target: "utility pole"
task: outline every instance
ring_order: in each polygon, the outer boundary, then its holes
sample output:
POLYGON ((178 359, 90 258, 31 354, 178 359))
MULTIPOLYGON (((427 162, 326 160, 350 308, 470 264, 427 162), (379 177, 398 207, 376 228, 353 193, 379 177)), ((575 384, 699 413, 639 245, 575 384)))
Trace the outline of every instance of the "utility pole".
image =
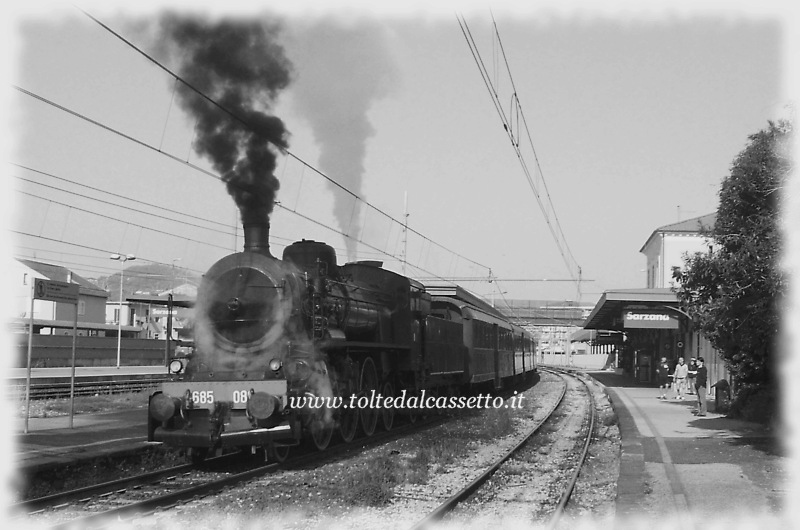
POLYGON ((409 215, 408 210, 408 195, 407 190, 404 194, 404 213, 403 218, 404 222, 403 227, 403 246, 402 263, 402 273, 405 277, 406 273, 407 253, 407 239, 408 219, 409 215))

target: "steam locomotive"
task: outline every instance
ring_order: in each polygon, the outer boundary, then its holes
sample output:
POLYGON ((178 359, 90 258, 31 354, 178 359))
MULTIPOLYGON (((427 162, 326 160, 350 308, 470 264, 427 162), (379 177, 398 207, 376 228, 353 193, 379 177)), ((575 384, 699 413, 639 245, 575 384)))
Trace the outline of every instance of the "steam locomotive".
POLYGON ((189 357, 173 359, 170 364, 171 379, 149 398, 148 440, 188 449, 193 460, 202 460, 211 452, 234 446, 264 452, 268 459, 285 460, 290 447, 306 441, 322 451, 336 434, 347 443, 361 430, 368 437, 379 427, 391 430, 397 414, 404 414, 413 422, 419 407, 374 406, 374 396, 397 397, 458 396, 479 388, 495 389, 531 375, 536 370, 533 339, 523 328, 515 326, 478 299, 470 300, 461 289, 427 289, 419 282, 382 268, 381 262, 363 261, 338 265, 334 249, 324 243, 304 240, 287 246, 280 261, 268 252, 268 226, 245 225, 245 250, 222 258, 204 275, 195 307, 195 349, 189 357), (369 406, 351 406, 358 400, 369 406))

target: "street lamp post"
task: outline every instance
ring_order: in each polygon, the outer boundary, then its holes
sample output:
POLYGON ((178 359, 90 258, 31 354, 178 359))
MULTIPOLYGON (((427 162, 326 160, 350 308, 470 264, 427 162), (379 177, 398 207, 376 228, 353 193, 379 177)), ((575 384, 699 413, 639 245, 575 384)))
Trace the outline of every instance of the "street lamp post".
POLYGON ((117 368, 120 368, 121 362, 121 338, 122 316, 122 302, 123 296, 124 274, 124 265, 126 261, 132 261, 136 259, 134 255, 130 254, 126 255, 112 254, 109 259, 120 261, 121 272, 120 285, 119 310, 118 315, 118 330, 117 353, 117 368))
POLYGON ((166 330, 165 337, 165 364, 168 365, 170 356, 172 332, 172 322, 174 293, 176 277, 175 276, 175 262, 181 260, 181 258, 174 258, 172 261, 172 275, 168 297, 166 330))
POLYGON ((175 266, 175 262, 180 261, 181 261, 181 258, 175 258, 173 259, 172 260, 172 269, 170 288, 170 292, 174 292, 175 285, 176 279, 175 266))

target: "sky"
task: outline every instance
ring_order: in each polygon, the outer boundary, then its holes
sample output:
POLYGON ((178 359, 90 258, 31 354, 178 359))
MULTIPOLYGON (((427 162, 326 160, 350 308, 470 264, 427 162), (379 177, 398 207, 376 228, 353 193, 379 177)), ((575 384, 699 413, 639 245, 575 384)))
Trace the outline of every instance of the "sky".
MULTIPOLYGON (((381 259, 388 268, 417 277, 494 279, 460 283, 477 294, 495 298, 576 301, 592 307, 605 289, 646 287, 645 258, 639 251, 655 228, 716 210, 719 185, 750 136, 796 108, 798 20, 785 1, 744 1, 722 8, 718 2, 582 2, 493 3, 489 4, 432 2, 383 3, 379 11, 360 2, 321 3, 297 0, 275 12, 249 3, 200 3, 204 12, 258 19, 281 27, 277 37, 294 67, 292 81, 261 106, 283 121, 289 133, 287 155, 280 155, 275 173, 281 184, 271 222, 271 250, 278 257, 287 243, 305 238, 331 243, 342 262, 352 259, 381 259), (569 279, 579 266, 584 283, 539 280, 569 279), (349 246, 341 232, 355 234, 363 243, 349 246), (496 99, 486 88, 479 61, 496 91, 496 99), (511 136, 504 128, 497 107, 511 120, 511 136), (336 219, 337 207, 358 221, 336 219), (317 170, 350 191, 329 185, 317 170), (475 51, 469 47, 464 31, 474 38, 475 51), (509 137, 519 141, 519 157, 509 137)), ((68 3, 30 2, 2 6, 3 71, 9 81, 3 99, 8 176, 0 201, 0 222, 7 227, 6 255, 61 264, 89 278, 117 273, 120 265, 109 253, 135 254, 138 262, 174 265, 198 275, 242 245, 238 210, 209 161, 193 151, 195 119, 174 98, 175 81, 169 74, 68 3)), ((175 54, 166 54, 156 21, 166 6, 185 16, 197 2, 107 2, 86 1, 80 6, 168 68, 178 68, 175 54)), ((787 269, 797 268, 800 185, 795 177, 786 192, 787 269)), ((786 345, 800 344, 797 327, 785 327, 786 345)), ((800 319, 796 293, 786 321, 800 319)))
MULTIPOLYGON (((270 23, 292 66, 292 82, 257 105, 283 121, 288 132, 288 154, 277 157, 278 203, 271 217, 271 251, 279 257, 285 244, 302 239, 324 240, 336 248, 340 263, 357 259, 381 260, 390 269, 437 283, 452 279, 485 298, 577 301, 592 307, 605 289, 646 287, 645 258, 639 250, 655 228, 715 211, 720 183, 750 136, 788 113, 793 100, 787 47, 795 29, 782 4, 743 4, 736 10, 715 10, 712 4, 632 11, 622 5, 610 10, 566 3, 573 9, 474 6, 462 11, 416 7, 371 11, 356 3, 332 13, 302 2, 289 11, 254 8, 214 13, 270 23)), ((220 257, 242 248, 237 209, 209 160, 193 151, 196 118, 186 113, 175 96, 175 78, 71 5, 59 4, 51 9, 19 8, 10 19, 9 172, 6 215, 10 231, 9 254, 64 265, 89 278, 118 273, 120 264, 108 259, 110 253, 135 254, 140 263, 171 264, 200 275, 220 257)), ((180 66, 179 54, 169 53, 157 21, 166 6, 185 17, 193 13, 183 4, 154 3, 133 12, 90 3, 80 6, 174 73, 180 66)))

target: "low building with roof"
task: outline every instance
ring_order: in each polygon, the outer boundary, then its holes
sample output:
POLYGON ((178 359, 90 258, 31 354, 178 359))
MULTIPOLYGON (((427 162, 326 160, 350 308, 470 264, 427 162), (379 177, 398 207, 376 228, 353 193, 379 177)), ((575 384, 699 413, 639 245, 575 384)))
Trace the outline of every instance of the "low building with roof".
MULTIPOLYGON (((31 319, 32 286, 37 279, 76 284, 79 286, 79 296, 77 306, 77 320, 84 324, 105 324, 105 308, 109 293, 98 287, 88 280, 62 266, 26 259, 17 258, 14 263, 14 280, 13 285, 16 308, 14 315, 20 319, 31 319)), ((75 318, 76 304, 36 299, 33 304, 33 318, 39 323, 39 327, 48 327, 47 322, 67 322, 71 331, 75 318)))
POLYGON ((106 323, 106 303, 110 293, 77 274, 62 266, 25 259, 17 259, 12 262, 12 291, 15 297, 16 315, 7 324, 12 334, 11 366, 17 368, 29 367, 34 368, 76 366, 162 365, 168 360, 162 342, 139 338, 143 329, 126 320, 115 323, 106 323), (33 299, 33 287, 37 280, 78 284, 78 304, 33 299))

